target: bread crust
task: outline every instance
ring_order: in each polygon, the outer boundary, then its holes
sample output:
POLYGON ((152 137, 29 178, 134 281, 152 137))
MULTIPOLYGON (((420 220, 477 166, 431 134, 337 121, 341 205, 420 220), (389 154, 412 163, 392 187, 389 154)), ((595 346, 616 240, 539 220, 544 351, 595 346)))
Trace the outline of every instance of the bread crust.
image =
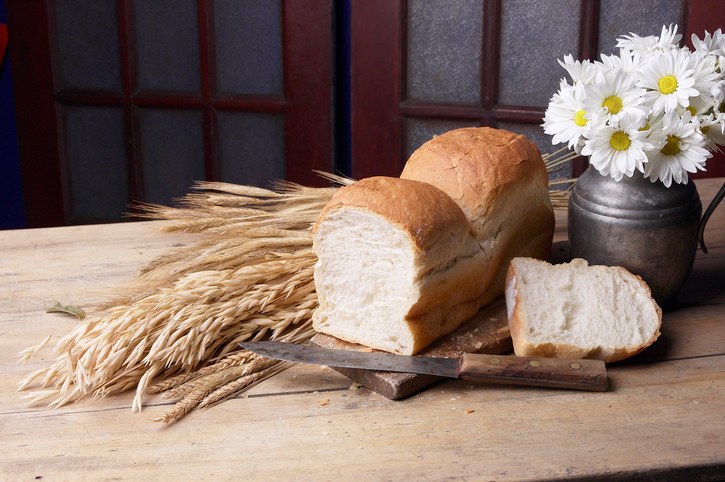
MULTIPOLYGON (((470 127, 453 130, 437 136, 425 143, 411 155, 404 168, 400 178, 423 181, 433 185, 447 193, 462 209, 472 223, 476 237, 475 222, 490 218, 493 213, 501 208, 498 204, 511 190, 518 195, 520 189, 513 186, 536 186, 531 195, 539 201, 551 207, 546 169, 540 153, 535 144, 522 135, 499 129, 470 127)), ((480 233, 484 236, 490 233, 480 233)))
MULTIPOLYGON (((528 315, 524 307, 521 292, 518 288, 518 281, 517 264, 514 260, 510 265, 506 277, 506 286, 505 290, 509 325, 514 351, 518 356, 559 358, 564 359, 598 359, 608 363, 619 361, 639 353, 656 341, 660 334, 659 326, 649 338, 639 345, 609 349, 605 347, 586 348, 564 343, 535 343, 528 341, 527 332, 529 326, 528 315)), ((641 278, 620 267, 608 267, 608 269, 622 272, 635 278, 654 305, 658 317, 661 324, 662 310, 652 297, 650 288, 641 278)), ((570 262, 576 265, 588 265, 587 261, 580 259, 575 259, 570 262)), ((549 264, 544 261, 537 259, 530 259, 536 263, 549 264)))

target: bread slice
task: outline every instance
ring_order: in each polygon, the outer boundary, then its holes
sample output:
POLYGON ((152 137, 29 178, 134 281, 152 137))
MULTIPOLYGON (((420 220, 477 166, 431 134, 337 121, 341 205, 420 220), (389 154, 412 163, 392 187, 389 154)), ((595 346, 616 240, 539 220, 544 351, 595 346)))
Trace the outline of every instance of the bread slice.
POLYGON ((395 178, 373 177, 358 181, 340 189, 323 209, 313 229, 313 248, 318 257, 314 273, 319 306, 313 316, 313 325, 316 330, 347 341, 390 352, 412 355, 439 337, 452 331, 479 310, 478 299, 490 281, 484 253, 471 234, 467 219, 456 203, 442 191, 427 183, 395 178))
POLYGON ((429 183, 444 191, 459 205, 469 221, 472 233, 484 251, 488 261, 488 270, 495 273, 485 295, 484 305, 503 295, 507 270, 511 259, 518 257, 549 258, 555 226, 555 218, 550 199, 546 166, 536 145, 523 135, 500 129, 468 127, 452 130, 431 139, 413 153, 404 167, 401 177, 429 183))
POLYGON ((566 358, 594 358, 609 363, 624 359, 638 353, 653 343, 659 337, 662 314, 647 285, 641 278, 620 267, 590 266, 584 259, 575 259, 566 264, 556 265, 530 258, 516 258, 511 261, 507 275, 505 292, 509 325, 515 353, 519 356, 566 358))

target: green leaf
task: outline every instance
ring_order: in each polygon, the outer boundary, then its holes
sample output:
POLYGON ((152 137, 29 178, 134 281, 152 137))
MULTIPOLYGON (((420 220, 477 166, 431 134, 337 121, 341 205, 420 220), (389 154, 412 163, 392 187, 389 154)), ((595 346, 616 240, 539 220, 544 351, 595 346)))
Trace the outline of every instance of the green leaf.
POLYGON ((73 315, 77 317, 81 320, 85 318, 86 314, 82 309, 76 306, 72 305, 62 305, 56 301, 51 302, 45 302, 45 313, 51 313, 58 312, 73 315))

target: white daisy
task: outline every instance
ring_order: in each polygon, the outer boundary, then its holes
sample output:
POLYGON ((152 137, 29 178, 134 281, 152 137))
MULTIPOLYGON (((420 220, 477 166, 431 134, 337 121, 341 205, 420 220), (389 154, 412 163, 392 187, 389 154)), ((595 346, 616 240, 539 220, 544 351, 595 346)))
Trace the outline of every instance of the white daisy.
POLYGON ((575 61, 570 53, 564 56, 564 61, 558 60, 559 64, 568 72, 574 84, 578 82, 588 85, 592 84, 596 76, 597 70, 596 66, 591 61, 587 59, 583 61, 575 61))
POLYGON ((695 49, 695 52, 703 56, 713 55, 718 56, 725 56, 725 52, 721 43, 723 36, 720 29, 717 29, 713 35, 706 31, 702 40, 698 38, 696 34, 693 33, 691 37, 692 44, 695 49))
POLYGON ((609 76, 604 74, 600 71, 593 85, 586 87, 587 98, 583 101, 583 105, 589 119, 596 115, 605 115, 608 122, 621 115, 630 115, 634 117, 646 117, 649 113, 649 108, 643 104, 645 90, 636 86, 637 78, 621 70, 616 70, 609 76))
POLYGON ((620 49, 619 55, 611 55, 601 54, 601 65, 606 69, 611 71, 622 70, 630 74, 639 68, 643 60, 643 58, 640 52, 632 51, 625 49, 620 49))
POLYGON ((679 48, 679 43, 682 38, 682 34, 677 33, 678 27, 675 23, 675 25, 672 24, 668 27, 663 26, 659 37, 658 44, 657 48, 661 50, 675 49, 679 48))
MULTIPOLYGON (((690 99, 690 104, 686 110, 692 115, 692 120, 696 125, 705 140, 705 148, 712 152, 722 152, 719 146, 725 145, 725 133, 723 132, 725 116, 721 115, 716 115, 713 111, 713 105, 703 97, 695 97, 690 99)), ((685 111, 678 111, 682 117, 685 111)))
POLYGON ((720 113, 725 112, 725 106, 721 105, 725 102, 725 80, 720 80, 711 88, 710 92, 714 100, 715 110, 720 113))
POLYGON ((615 181, 621 180, 624 175, 631 177, 636 169, 644 173, 644 165, 647 161, 647 155, 645 150, 652 149, 652 145, 645 139, 650 131, 640 130, 642 118, 636 118, 629 115, 622 115, 608 125, 604 125, 595 130, 591 129, 591 137, 586 141, 581 153, 590 156, 590 164, 603 175, 612 177, 615 181))
POLYGON ((585 93, 585 87, 580 82, 573 86, 567 84, 566 80, 562 79, 559 92, 553 96, 545 114, 543 126, 546 134, 553 135, 552 143, 557 144, 566 142, 569 148, 580 154, 584 141, 583 134, 588 121, 584 117, 585 113, 582 103, 585 93))
POLYGON ((646 162, 644 174, 653 182, 661 180, 666 187, 670 186, 673 180, 678 183, 688 183, 688 172, 693 173, 699 170, 705 170, 704 165, 706 160, 713 155, 705 147, 705 140, 697 128, 697 124, 691 121, 691 114, 687 111, 681 118, 675 111, 664 114, 657 123, 662 125, 653 126, 653 132, 651 138, 654 139, 655 148, 647 152, 648 161, 646 162))
POLYGON ((617 47, 626 49, 631 51, 644 52, 649 52, 671 50, 676 49, 683 35, 677 33, 678 25, 670 25, 670 27, 663 26, 661 33, 659 37, 655 36, 640 37, 640 36, 631 32, 629 36, 625 35, 617 41, 617 47))
POLYGON ((720 79, 720 75, 718 72, 717 60, 715 56, 710 55, 704 56, 698 54, 690 53, 688 55, 690 63, 688 69, 693 70, 693 78, 695 81, 693 88, 697 89, 701 96, 705 96, 709 102, 712 95, 712 89, 720 79))
POLYGON ((689 97, 697 96, 699 92, 695 87, 694 71, 690 69, 690 63, 686 53, 677 49, 663 52, 658 52, 649 57, 639 70, 634 73, 638 80, 638 86, 647 90, 644 96, 646 104, 650 106, 655 113, 674 111, 678 105, 685 107, 689 106, 689 97))

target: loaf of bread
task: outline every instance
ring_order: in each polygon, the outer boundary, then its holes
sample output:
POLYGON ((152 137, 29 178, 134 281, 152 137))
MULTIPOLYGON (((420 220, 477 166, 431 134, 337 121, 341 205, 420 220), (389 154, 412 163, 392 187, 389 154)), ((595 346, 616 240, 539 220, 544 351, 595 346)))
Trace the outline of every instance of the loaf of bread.
POLYGON ((517 258, 511 261, 507 276, 505 295, 511 335, 515 353, 520 356, 566 358, 594 358, 609 363, 624 359, 642 351, 658 338, 662 314, 647 285, 641 278, 620 267, 590 266, 585 260, 579 259, 556 266, 537 259, 517 258))
POLYGON ((480 302, 483 307, 504 294, 505 279, 510 260, 517 256, 549 259, 555 225, 555 219, 550 197, 546 167, 535 144, 522 135, 498 129, 469 127, 453 130, 433 138, 424 144, 412 154, 400 177, 427 182, 446 192, 461 208, 469 221, 472 233, 484 251, 487 260, 488 288, 480 302))
POLYGON ((318 257, 314 277, 320 305, 313 317, 314 329, 344 340, 391 352, 413 355, 437 338, 452 331, 483 307, 504 294, 506 272, 510 260, 518 255, 547 259, 550 253, 555 221, 549 195, 546 169, 538 149, 523 136, 489 128, 466 128, 448 132, 424 144, 409 159, 401 178, 368 178, 342 188, 322 211, 314 228, 314 249, 318 257))
POLYGON ((313 229, 315 251, 318 257, 314 275, 319 305, 313 317, 313 325, 315 329, 343 340, 390 352, 412 355, 439 337, 453 330, 479 310, 477 300, 485 288, 487 273, 484 253, 470 232, 469 223, 458 205, 441 190, 424 182, 384 177, 373 177, 358 181, 340 189, 323 209, 313 229))

